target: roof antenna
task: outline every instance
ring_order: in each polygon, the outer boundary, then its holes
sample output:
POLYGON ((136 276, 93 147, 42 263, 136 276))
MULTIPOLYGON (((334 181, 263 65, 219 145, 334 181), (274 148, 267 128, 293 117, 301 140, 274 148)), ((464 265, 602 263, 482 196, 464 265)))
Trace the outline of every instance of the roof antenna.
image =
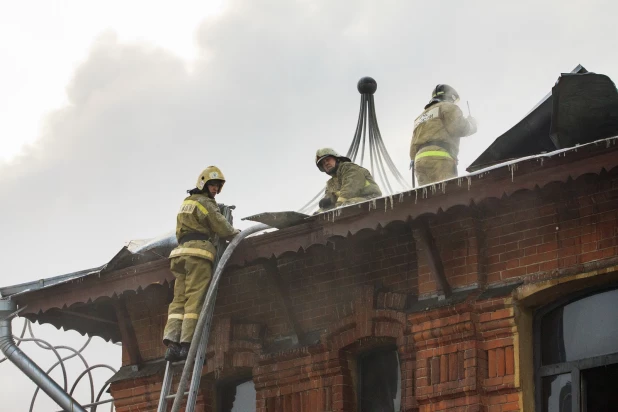
MULTIPOLYGON (((386 196, 394 193, 386 172, 388 170, 403 190, 409 190, 410 186, 399 172, 387 151, 378 126, 375 106, 374 95, 377 89, 377 83, 372 77, 362 77, 357 84, 357 89, 361 95, 360 109, 356 128, 352 142, 347 152, 346 156, 359 165, 363 166, 365 159, 365 151, 367 147, 369 162, 368 167, 374 178, 380 177, 382 191, 386 196), (360 149, 360 162, 356 161, 360 149)), ((321 190, 317 195, 298 211, 305 212, 315 208, 319 199, 325 191, 321 190)))
POLYGON ((383 192, 388 195, 395 193, 388 179, 387 168, 398 184, 405 190, 409 190, 410 187, 398 170, 388 153, 380 132, 377 119, 375 106, 374 95, 377 89, 377 83, 372 77, 363 77, 358 81, 357 88, 361 96, 361 105, 356 129, 352 143, 348 151, 347 156, 355 162, 362 142, 361 156, 359 164, 362 166, 364 162, 365 148, 366 143, 368 143, 369 159, 369 169, 373 176, 376 177, 375 171, 377 168, 377 173, 382 183, 383 192))

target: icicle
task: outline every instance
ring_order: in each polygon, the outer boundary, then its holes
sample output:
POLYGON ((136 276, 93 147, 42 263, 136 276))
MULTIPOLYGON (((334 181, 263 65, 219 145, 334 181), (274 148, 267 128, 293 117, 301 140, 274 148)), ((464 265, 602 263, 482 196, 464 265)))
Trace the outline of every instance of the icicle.
POLYGON ((391 195, 389 195, 389 197, 391 204, 391 210, 395 209, 394 208, 394 203, 393 196, 391 195))
POLYGON ((416 190, 414 191, 415 195, 415 202, 413 203, 417 204, 418 196, 418 190, 416 190))
POLYGON ((447 183, 446 182, 442 182, 441 185, 442 193, 445 194, 446 186, 447 183))
POLYGON ((437 188, 435 184, 432 184, 431 186, 431 190, 432 194, 435 194, 437 192, 437 188))
POLYGON ((376 199, 373 199, 371 203, 372 203, 373 209, 377 209, 377 203, 376 199))
POLYGON ((403 202, 404 198, 404 194, 402 193, 400 193, 399 197, 399 201, 400 203, 403 202))
POLYGON ((541 166, 543 166, 544 162, 544 157, 541 157, 541 166))
POLYGON ((468 190, 470 190, 471 184, 472 179, 471 178, 470 176, 467 177, 468 183, 468 190))
POLYGON ((508 165, 508 167, 511 172, 512 183, 514 180, 514 172, 517 168, 517 163, 508 165))
POLYGON ((610 140, 607 140, 606 143, 606 148, 609 148, 610 146, 610 140))
POLYGON ((458 178, 457 183, 459 188, 460 186, 461 188, 462 182, 462 178, 458 178))
POLYGON ((423 187, 422 198, 427 198, 428 196, 427 187, 423 187))

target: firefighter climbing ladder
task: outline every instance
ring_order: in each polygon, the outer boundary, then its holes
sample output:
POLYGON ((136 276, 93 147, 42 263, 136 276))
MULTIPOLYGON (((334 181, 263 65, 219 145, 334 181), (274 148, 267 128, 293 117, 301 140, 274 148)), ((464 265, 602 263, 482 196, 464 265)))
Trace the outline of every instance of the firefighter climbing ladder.
MULTIPOLYGON (((201 375, 205 359, 209 338, 210 329, 215 303, 219 280, 229 258, 238 244, 248 235, 270 228, 264 224, 258 224, 244 230, 233 239, 224 251, 222 242, 220 241, 214 265, 214 274, 196 325, 195 334, 200 339, 193 339, 186 362, 167 363, 159 401, 158 412, 167 412, 168 401, 173 398, 172 412, 179 412, 184 397, 188 395, 186 406, 186 412, 193 412, 195 408, 201 375), (173 379, 182 366, 182 372, 176 393, 170 395, 173 379), (185 392, 190 377, 189 391, 185 392)), ((222 213, 231 224, 232 222, 231 207, 223 206, 222 213)))

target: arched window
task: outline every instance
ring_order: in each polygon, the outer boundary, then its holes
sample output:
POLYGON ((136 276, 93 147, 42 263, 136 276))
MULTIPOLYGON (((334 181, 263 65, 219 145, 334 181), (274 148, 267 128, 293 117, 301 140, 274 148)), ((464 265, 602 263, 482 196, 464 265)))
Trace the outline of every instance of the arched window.
POLYGON ((358 358, 358 402, 360 406, 359 412, 399 412, 401 405, 401 377, 399 357, 395 348, 381 348, 361 354, 358 358))
POLYGON ((618 288, 580 295, 565 301, 561 301, 539 311, 535 318, 535 346, 536 410, 540 412, 593 412, 615 411, 618 403, 618 288))

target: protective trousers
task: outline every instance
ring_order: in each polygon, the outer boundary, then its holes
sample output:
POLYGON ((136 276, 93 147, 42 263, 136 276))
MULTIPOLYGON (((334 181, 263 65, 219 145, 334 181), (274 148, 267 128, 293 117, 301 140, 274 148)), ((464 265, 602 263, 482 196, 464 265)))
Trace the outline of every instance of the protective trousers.
POLYGON ((170 259, 170 269, 175 277, 174 296, 168 310, 168 319, 164 331, 163 339, 165 343, 170 342, 190 343, 192 339, 198 319, 212 275, 212 261, 193 256, 179 256, 170 259))
POLYGON ((415 173, 419 186, 427 185, 432 183, 449 179, 457 176, 457 166, 455 160, 449 157, 434 157, 426 156, 428 157, 423 157, 415 161, 415 173))

